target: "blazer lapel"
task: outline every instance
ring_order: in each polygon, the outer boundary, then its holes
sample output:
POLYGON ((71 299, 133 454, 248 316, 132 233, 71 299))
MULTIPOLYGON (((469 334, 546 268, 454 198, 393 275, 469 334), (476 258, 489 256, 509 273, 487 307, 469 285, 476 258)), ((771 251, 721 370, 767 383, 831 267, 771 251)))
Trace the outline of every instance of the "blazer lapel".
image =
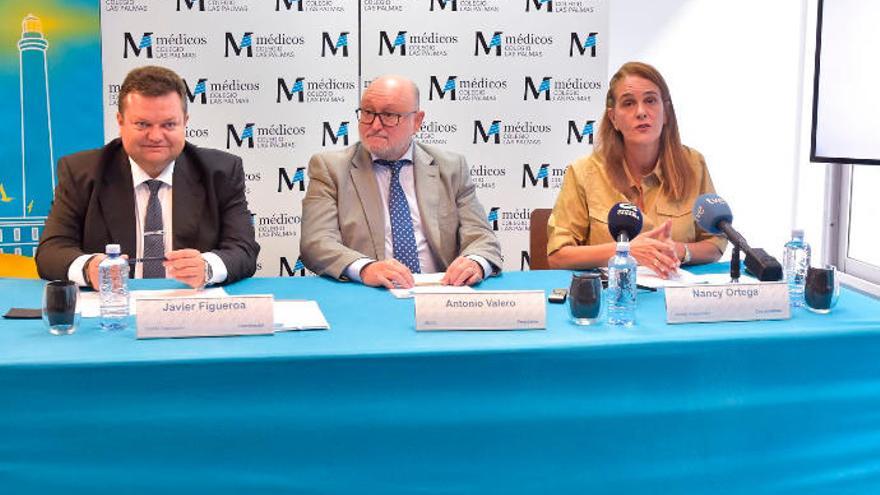
POLYGON ((427 241, 433 253, 442 256, 441 239, 438 210, 440 186, 437 167, 432 156, 425 152, 417 143, 414 147, 413 160, 416 196, 423 228, 427 241))
POLYGON ((131 174, 131 165, 126 154, 120 146, 119 151, 112 154, 105 163, 102 186, 98 197, 101 208, 111 240, 119 243, 122 252, 132 257, 136 256, 136 218, 134 197, 133 180, 131 174))
POLYGON ((363 146, 359 145, 355 151, 350 170, 351 179, 363 207, 375 253, 378 259, 385 259, 385 226, 384 213, 370 155, 363 146))
POLYGON ((173 174, 172 199, 172 220, 173 234, 172 249, 193 248, 200 248, 199 239, 200 224, 205 218, 206 212, 204 203, 205 193, 196 164, 192 162, 185 151, 177 157, 173 174))

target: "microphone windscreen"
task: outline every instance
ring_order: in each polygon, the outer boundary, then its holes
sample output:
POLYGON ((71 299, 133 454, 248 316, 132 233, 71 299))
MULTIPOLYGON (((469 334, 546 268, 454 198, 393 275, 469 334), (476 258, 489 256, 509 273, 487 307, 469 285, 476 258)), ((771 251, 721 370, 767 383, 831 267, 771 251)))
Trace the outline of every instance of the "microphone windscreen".
POLYGON ((609 230, 613 239, 617 241, 621 233, 626 234, 628 240, 632 240, 641 232, 643 224, 642 214, 637 206, 631 203, 622 202, 614 205, 609 211, 608 220, 609 230))
POLYGON ((719 235, 723 233, 718 223, 725 221, 732 224, 733 218, 732 212, 726 201, 716 194, 708 193, 698 197, 694 204, 692 212, 696 223, 704 230, 712 234, 719 235))

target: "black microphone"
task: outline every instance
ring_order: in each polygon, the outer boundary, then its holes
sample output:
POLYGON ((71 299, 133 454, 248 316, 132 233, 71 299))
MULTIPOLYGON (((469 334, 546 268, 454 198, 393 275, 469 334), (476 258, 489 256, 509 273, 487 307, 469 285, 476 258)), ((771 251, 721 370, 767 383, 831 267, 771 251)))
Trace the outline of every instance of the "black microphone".
POLYGON ((750 247, 746 240, 732 226, 733 215, 727 202, 717 195, 712 193, 699 196, 693 207, 693 215, 698 225, 704 230, 712 234, 725 236, 746 255, 745 260, 746 269, 761 281, 778 281, 782 279, 782 266, 777 260, 762 249, 750 247))
POLYGON ((610 233, 613 239, 619 242, 627 242, 634 238, 642 231, 643 221, 642 215, 639 209, 635 204, 625 202, 621 202, 614 205, 610 210, 608 216, 608 224, 610 233))

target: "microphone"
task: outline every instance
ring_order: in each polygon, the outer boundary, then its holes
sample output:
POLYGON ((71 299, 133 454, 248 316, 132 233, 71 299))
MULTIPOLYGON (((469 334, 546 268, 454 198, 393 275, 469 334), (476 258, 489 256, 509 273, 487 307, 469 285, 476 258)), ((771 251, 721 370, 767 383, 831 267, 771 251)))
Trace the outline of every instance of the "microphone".
POLYGON ((746 255, 745 260, 746 269, 761 281, 778 281, 782 279, 782 266, 777 260, 762 249, 750 247, 746 240, 732 226, 733 215, 727 202, 718 195, 709 193, 698 197, 693 207, 693 215, 698 225, 704 230, 715 235, 724 235, 739 249, 746 255))
POLYGON ((609 212, 608 217, 608 224, 610 233, 613 239, 619 242, 628 242, 635 237, 642 231, 643 221, 642 215, 639 209, 635 204, 625 202, 621 202, 614 205, 609 212))

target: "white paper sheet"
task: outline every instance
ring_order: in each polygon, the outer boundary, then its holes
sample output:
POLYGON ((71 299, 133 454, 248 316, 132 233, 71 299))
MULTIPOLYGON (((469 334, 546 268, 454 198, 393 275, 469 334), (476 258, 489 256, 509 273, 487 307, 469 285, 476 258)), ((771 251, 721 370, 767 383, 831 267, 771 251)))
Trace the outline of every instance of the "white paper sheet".
POLYGON ((310 300, 276 300, 274 303, 274 315, 275 331, 325 329, 329 329, 330 327, 317 302, 310 300))
MULTIPOLYGON (((196 289, 173 289, 151 290, 135 290, 130 292, 130 314, 135 314, 136 310, 136 300, 141 297, 155 297, 170 298, 193 297, 220 298, 229 296, 222 287, 214 287, 200 290, 196 289)), ((87 318, 100 316, 100 294, 97 292, 81 292, 79 300, 79 308, 81 312, 81 316, 87 318)))
MULTIPOLYGON (((696 275, 683 268, 679 268, 676 274, 668 279, 663 279, 658 276, 650 269, 640 265, 637 270, 637 283, 646 287, 661 288, 672 286, 686 286, 704 284, 726 284, 730 282, 730 278, 729 274, 716 274, 696 275)), ((740 282, 745 283, 754 283, 759 282, 755 278, 742 274, 740 278, 740 282)))
POLYGON ((439 272, 435 273, 423 273, 413 274, 414 284, 416 286, 441 286, 441 282, 444 276, 445 276, 445 272, 439 272))
POLYGON ((410 289, 391 289, 390 292, 397 298, 412 298, 415 294, 422 293, 445 293, 468 292, 473 292, 474 288, 467 286, 459 287, 442 285, 441 282, 446 272, 439 272, 437 273, 425 273, 413 274, 414 282, 414 287, 410 289))
POLYGON ((474 292, 473 288, 469 286, 454 286, 432 285, 423 285, 421 286, 416 286, 410 289, 391 289, 390 292, 397 298, 412 298, 415 294, 428 293, 451 293, 474 292))

